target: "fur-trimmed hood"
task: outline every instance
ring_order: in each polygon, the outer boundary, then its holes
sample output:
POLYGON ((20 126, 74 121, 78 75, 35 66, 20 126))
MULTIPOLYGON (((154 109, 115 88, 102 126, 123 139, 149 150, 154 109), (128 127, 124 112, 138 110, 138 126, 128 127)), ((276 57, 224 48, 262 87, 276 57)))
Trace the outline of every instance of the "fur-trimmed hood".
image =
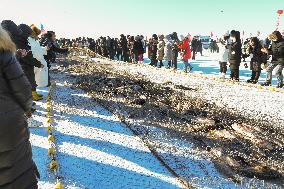
POLYGON ((13 42, 7 31, 0 26, 0 51, 9 51, 13 53, 15 53, 16 49, 16 45, 13 42))
POLYGON ((273 33, 268 36, 268 39, 272 41, 282 41, 283 39, 283 38, 280 32, 278 31, 274 31, 273 33))

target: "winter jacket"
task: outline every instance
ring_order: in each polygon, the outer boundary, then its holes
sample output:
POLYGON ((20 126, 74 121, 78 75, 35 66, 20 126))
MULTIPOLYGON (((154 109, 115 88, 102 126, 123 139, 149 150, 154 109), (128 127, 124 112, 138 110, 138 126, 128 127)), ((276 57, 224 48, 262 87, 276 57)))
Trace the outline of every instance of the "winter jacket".
POLYGON ((22 33, 19 39, 19 43, 18 48, 27 50, 28 52, 27 56, 23 57, 19 57, 19 59, 18 59, 21 65, 23 70, 27 77, 32 87, 32 90, 35 91, 37 86, 36 84, 34 71, 34 67, 36 67, 40 68, 41 66, 41 62, 34 58, 32 52, 31 53, 31 48, 28 42, 28 39, 32 32, 32 31, 29 26, 25 25, 26 24, 23 24, 19 25, 19 29, 23 32, 22 33))
POLYGON ((248 49, 248 54, 250 54, 251 58, 250 65, 250 69, 253 71, 261 71, 261 65, 263 62, 265 56, 261 51, 261 46, 259 46, 253 49, 252 47, 250 47, 248 49))
POLYGON ((35 76, 35 80, 38 87, 44 87, 48 85, 48 72, 47 63, 44 57, 47 53, 46 48, 42 47, 38 41, 30 37, 28 39, 29 46, 31 47, 31 51, 33 55, 33 56, 36 60, 40 61, 41 64, 44 65, 44 68, 35 68, 34 70, 35 76))
POLYGON ((157 47, 158 41, 154 39, 153 38, 151 44, 150 42, 148 47, 149 49, 149 58, 152 60, 156 60, 157 58, 157 47))
POLYGON ((185 38, 178 47, 180 49, 181 53, 181 59, 184 61, 188 61, 191 57, 191 51, 189 43, 189 39, 187 38, 185 38))
POLYGON ((228 59, 230 64, 231 69, 238 69, 240 65, 242 56, 242 48, 241 48, 242 46, 240 41, 236 41, 229 45, 227 45, 227 47, 229 51, 228 55, 228 59))
POLYGON ((138 41, 134 41, 134 44, 133 48, 134 54, 139 55, 145 54, 144 53, 144 49, 143 44, 141 40, 136 40, 138 41))
POLYGON ((219 58, 219 62, 226 62, 227 64, 228 60, 228 48, 227 50, 225 42, 221 43, 220 42, 219 56, 220 54, 219 58))
POLYGON ((172 51, 173 41, 172 41, 170 36, 169 35, 165 37, 166 41, 165 44, 164 53, 165 57, 164 58, 168 61, 172 61, 173 59, 173 53, 172 51))
POLYGON ((0 110, 0 121, 1 119, 0 129, 0 189, 35 189, 37 182, 35 174, 36 167, 32 159, 31 145, 29 141, 29 131, 24 112, 30 111, 32 106, 31 87, 18 62, 12 53, 8 52, 0 52, 0 99, 1 103, 0 110))
POLYGON ((191 48, 193 52, 197 52, 198 46, 198 41, 195 37, 192 41, 191 46, 191 48))
POLYGON ((158 56, 157 59, 159 60, 163 60, 164 58, 164 52, 165 44, 164 40, 159 40, 157 47, 157 52, 158 56))
POLYGON ((272 61, 270 61, 274 64, 276 64, 283 65, 284 67, 284 41, 282 38, 280 41, 276 42, 272 42, 272 44, 270 49, 268 49, 268 54, 271 55, 272 55, 272 61))

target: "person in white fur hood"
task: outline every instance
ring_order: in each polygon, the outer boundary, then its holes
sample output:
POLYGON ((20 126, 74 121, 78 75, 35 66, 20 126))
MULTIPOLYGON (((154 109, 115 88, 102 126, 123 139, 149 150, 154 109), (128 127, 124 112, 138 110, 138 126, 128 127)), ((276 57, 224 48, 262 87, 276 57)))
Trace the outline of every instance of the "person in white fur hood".
POLYGON ((228 45, 228 41, 230 37, 230 33, 228 32, 227 32, 223 35, 223 37, 220 41, 219 59, 220 69, 220 74, 219 72, 220 79, 225 79, 225 77, 227 70, 228 54, 228 49, 225 47, 228 45))
POLYGON ((34 58, 41 62, 44 66, 43 68, 35 68, 34 73, 35 71, 35 77, 36 83, 38 87, 46 87, 48 84, 48 72, 47 63, 45 59, 44 60, 44 56, 45 54, 46 56, 48 48, 47 50, 46 47, 42 47, 39 42, 38 39, 40 38, 38 37, 41 33, 41 29, 40 31, 35 25, 31 25, 32 33, 31 37, 28 38, 28 41, 31 48, 32 53, 34 58))

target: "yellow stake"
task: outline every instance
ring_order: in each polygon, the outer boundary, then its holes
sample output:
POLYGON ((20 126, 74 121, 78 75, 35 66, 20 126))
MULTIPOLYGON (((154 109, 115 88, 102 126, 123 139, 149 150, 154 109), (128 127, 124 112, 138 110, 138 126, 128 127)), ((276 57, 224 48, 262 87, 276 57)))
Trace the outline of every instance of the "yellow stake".
POLYGON ((54 142, 54 137, 51 133, 48 137, 48 141, 50 142, 54 142))
POLYGON ((262 86, 261 85, 257 85, 257 89, 262 89, 262 86))
POLYGON ((50 124, 47 128, 47 132, 52 132, 53 129, 51 125, 50 124))
POLYGON ((270 87, 269 89, 271 92, 275 92, 276 91, 274 87, 270 87))
POLYGON ((56 170, 58 170, 58 165, 56 160, 52 160, 50 163, 49 167, 51 171, 56 170))
POLYGON ((53 122, 52 119, 48 118, 47 123, 51 124, 53 122))
POLYGON ((50 157, 55 154, 55 149, 52 147, 48 149, 48 156, 50 157))
POLYGON ((55 185, 55 189, 63 189, 63 186, 61 182, 59 182, 55 185))

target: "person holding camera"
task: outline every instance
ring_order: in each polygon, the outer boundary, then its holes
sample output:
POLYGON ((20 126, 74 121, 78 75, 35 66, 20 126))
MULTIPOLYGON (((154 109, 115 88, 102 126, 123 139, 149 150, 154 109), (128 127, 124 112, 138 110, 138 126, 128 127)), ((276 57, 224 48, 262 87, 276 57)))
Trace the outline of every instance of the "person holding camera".
POLYGON ((41 45, 42 46, 47 48, 47 55, 44 56, 45 59, 47 63, 48 69, 48 86, 50 86, 50 79, 49 70, 51 66, 51 63, 55 62, 56 56, 55 52, 56 53, 62 53, 60 54, 68 53, 68 48, 63 49, 58 47, 56 44, 56 36, 55 32, 51 31, 48 31, 46 35, 42 38, 41 45))
POLYGON ((261 51, 262 46, 261 45, 259 39, 256 37, 254 37, 249 40, 248 47, 246 51, 246 54, 250 56, 251 59, 250 64, 250 68, 252 71, 251 79, 247 80, 248 83, 252 83, 254 84, 258 83, 258 80, 260 76, 262 68, 261 67, 262 62, 263 64, 263 59, 264 57, 262 52, 261 51))

